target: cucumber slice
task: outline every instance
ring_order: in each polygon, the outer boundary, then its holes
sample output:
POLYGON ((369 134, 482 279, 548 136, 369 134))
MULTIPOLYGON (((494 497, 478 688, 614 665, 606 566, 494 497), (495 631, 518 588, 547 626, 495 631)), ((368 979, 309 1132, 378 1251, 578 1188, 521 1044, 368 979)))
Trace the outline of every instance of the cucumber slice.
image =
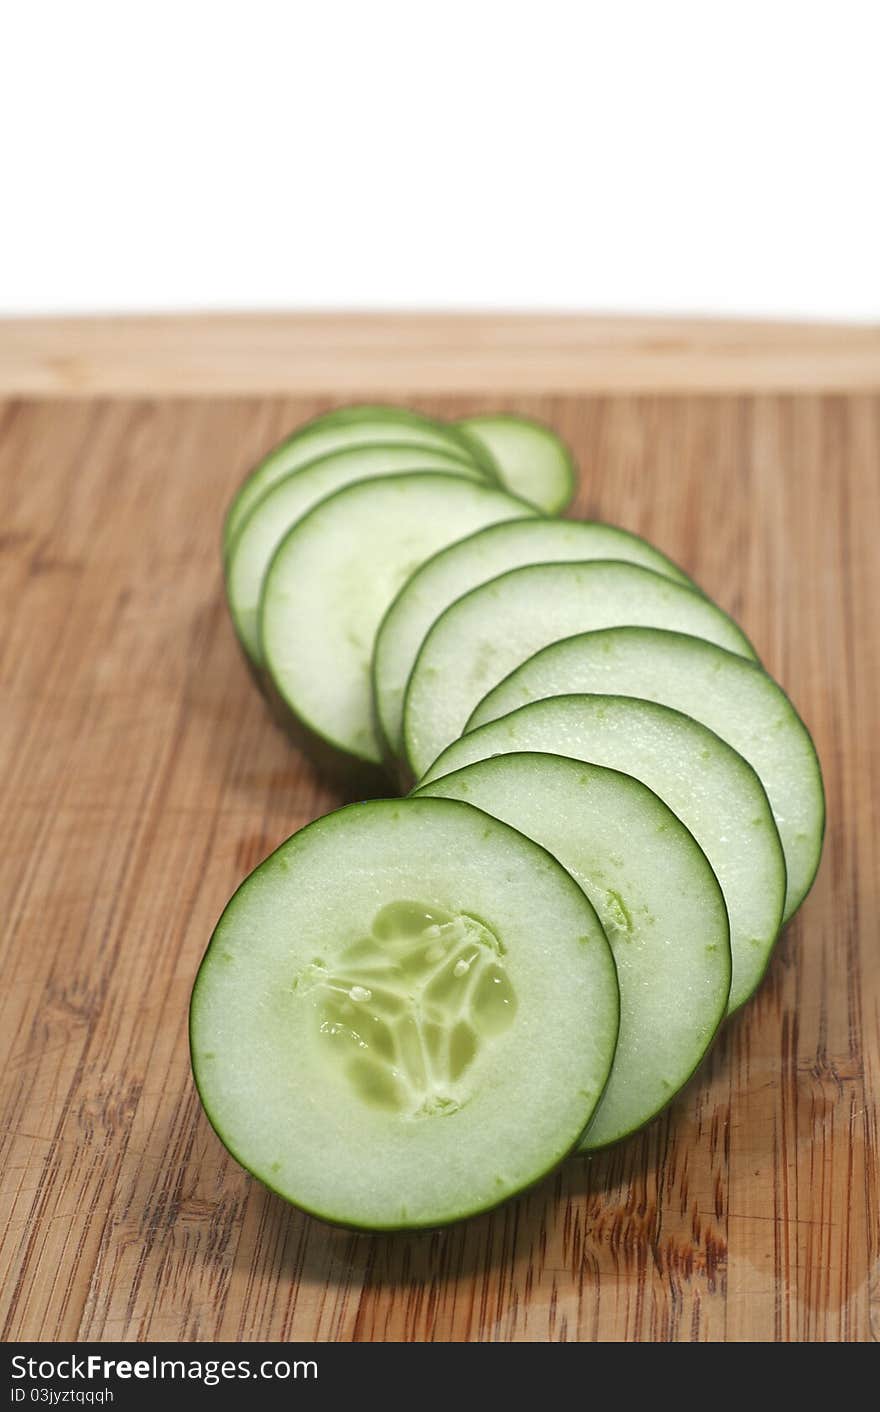
POLYGON ((498 480, 493 462, 479 444, 452 426, 438 423, 420 414, 402 408, 364 405, 337 409, 319 416, 302 426, 271 450, 250 474, 239 489, 228 510, 223 533, 224 553, 228 551, 247 514, 270 486, 292 471, 318 458, 346 447, 399 441, 449 452, 467 463, 481 467, 489 480, 498 480))
POLYGON ((547 847, 571 873, 593 902, 613 949, 620 988, 621 1018, 618 1045, 608 1085, 580 1145, 586 1151, 617 1141, 652 1119, 687 1081, 705 1053, 725 1012, 730 974, 727 915, 719 885, 706 858, 686 828, 650 790, 628 775, 548 754, 510 754, 475 763, 418 790, 417 799, 429 794, 469 801, 547 847))
POLYGON ((377 636, 373 665, 374 692, 378 721, 391 756, 403 756, 403 703, 407 682, 424 637, 440 613, 469 590, 517 566, 555 561, 610 559, 639 563, 673 580, 694 587, 686 575, 658 550, 637 536, 619 528, 598 523, 536 519, 493 526, 452 545, 430 559, 405 583, 386 614, 377 636))
POLYGON ((788 881, 783 921, 787 921, 807 895, 818 868, 824 832, 825 806, 821 769, 810 734, 781 687, 758 665, 703 640, 678 633, 647 628, 620 627, 580 635, 554 643, 527 660, 481 701, 468 722, 468 730, 500 717, 528 701, 569 693, 604 693, 642 697, 681 710, 712 729, 750 763, 762 781, 775 818, 785 856, 788 881))
POLYGON ((729 1008, 735 1010, 755 991, 763 976, 782 922, 786 888, 784 855, 770 806, 757 774, 735 750, 705 726, 666 706, 625 696, 567 695, 536 701, 472 731, 449 746, 431 768, 425 783, 489 756, 516 751, 545 751, 624 771, 641 781, 657 794, 691 832, 704 851, 720 883, 728 909, 733 963, 729 1008))
POLYGON ((576 883, 549 854, 511 828, 464 803, 427 799, 359 803, 320 819, 292 837, 244 881, 217 925, 193 989, 190 1028, 192 1062, 199 1093, 213 1127, 234 1157, 278 1194, 325 1219, 371 1230, 439 1225, 490 1208, 544 1175, 574 1146, 603 1092, 619 1029, 615 966, 594 910, 576 883))
POLYGON ((378 478, 352 483, 320 502, 286 536, 273 557, 264 580, 260 614, 261 652, 275 689, 299 722, 338 751, 341 759, 379 764, 382 756, 373 720, 370 669, 375 633, 387 607, 404 580, 430 555, 446 544, 491 523, 532 514, 533 509, 494 486, 439 472, 378 478))
POLYGON ((550 514, 560 513, 571 502, 576 486, 576 474, 573 459, 567 447, 549 427, 529 419, 517 416, 496 414, 470 417, 459 421, 455 424, 475 446, 488 453, 497 468, 502 483, 512 492, 550 514))
POLYGON ((669 628, 701 636, 750 658, 755 654, 744 634, 721 609, 693 589, 673 583, 645 567, 610 561, 575 563, 528 566, 512 570, 470 591, 442 613, 425 638, 408 683, 404 709, 404 737, 407 761, 417 780, 445 746, 460 735, 472 711, 486 693, 527 658, 551 642, 584 631, 627 624, 669 628))
POLYGON ((351 447, 331 453, 292 472, 273 484, 245 517, 229 549, 226 564, 226 589, 233 621, 245 651, 255 664, 261 665, 259 634, 259 600, 263 579, 270 560, 285 534, 319 501, 352 481, 400 472, 414 473, 439 470, 481 482, 486 479, 476 466, 456 459, 450 452, 398 443, 351 447))

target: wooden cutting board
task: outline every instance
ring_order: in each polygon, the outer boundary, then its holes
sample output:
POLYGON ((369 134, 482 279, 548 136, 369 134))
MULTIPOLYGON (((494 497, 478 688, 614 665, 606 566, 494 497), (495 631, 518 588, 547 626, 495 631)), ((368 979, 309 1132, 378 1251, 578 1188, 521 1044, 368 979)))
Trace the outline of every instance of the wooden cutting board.
POLYGON ((878 807, 880 543, 880 338, 877 331, 573 320, 336 318, 0 325, 0 474, 2 486, 2 831, 3 916, 0 1328, 7 1339, 868 1341, 880 1337, 878 807), (739 619, 814 731, 825 774, 830 812, 824 860, 813 893, 783 937, 760 996, 726 1027, 701 1074, 648 1131, 589 1163, 574 1159, 527 1196, 486 1217, 427 1236, 369 1238, 329 1228, 284 1205, 229 1161, 201 1114, 187 1066, 186 1017, 190 983, 216 917, 238 880, 290 832, 340 801, 273 726, 242 665, 223 605, 218 548, 221 513, 241 474, 274 440, 320 408, 368 392, 450 416, 498 406, 545 418, 572 444, 583 472, 574 514, 611 520, 652 538, 739 619))

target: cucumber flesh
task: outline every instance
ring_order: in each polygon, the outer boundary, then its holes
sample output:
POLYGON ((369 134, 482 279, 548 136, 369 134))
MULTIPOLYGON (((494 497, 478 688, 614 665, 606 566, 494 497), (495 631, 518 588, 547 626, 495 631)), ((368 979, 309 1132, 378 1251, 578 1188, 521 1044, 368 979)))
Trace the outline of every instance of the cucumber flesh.
POLYGON ((696 842, 680 821, 647 787, 623 773, 547 754, 502 755, 470 765, 419 789, 416 799, 429 794, 468 801, 541 843, 565 866, 593 902, 611 944, 618 973, 621 1001, 620 1035, 608 1087, 580 1144, 583 1151, 601 1147, 627 1136, 655 1116, 690 1077, 704 1055, 725 1012, 730 974, 727 913, 716 877, 696 842))
POLYGON ((538 700, 466 734, 443 753, 428 772, 426 782, 485 758, 515 751, 545 751, 624 771, 648 786, 671 809, 697 840, 718 877, 729 912, 733 970, 729 1002, 732 1011, 745 1002, 761 982, 781 925, 786 889, 784 854, 767 797, 755 771, 729 744, 687 715, 656 703, 623 696, 569 695, 538 700))
POLYGON ((535 505, 547 514, 561 513, 572 499, 576 485, 575 467, 569 450, 557 435, 546 425, 522 417, 498 414, 470 417, 454 423, 471 442, 488 453, 497 468, 501 482, 513 493, 535 505))
POLYGON ((381 764, 382 754, 373 718, 370 670, 375 634, 388 605, 405 579, 429 556, 449 542, 489 524, 534 513, 531 508, 492 485, 448 474, 428 472, 412 476, 398 475, 354 482, 323 500, 295 525, 278 548, 265 575, 260 610, 261 652, 274 688, 300 724, 335 748, 341 761, 381 764))
POLYGON ((468 464, 447 451, 398 443, 350 447, 331 453, 305 465, 275 482, 259 499, 243 520, 231 545, 226 559, 226 589, 233 621, 245 651, 255 664, 261 665, 259 634, 259 602, 263 579, 274 552, 287 532, 319 501, 352 481, 386 475, 440 470, 472 480, 485 481, 483 473, 473 464, 468 464))
POLYGON ((490 1208, 540 1178, 571 1150, 594 1111, 610 1071, 618 1029, 618 993, 614 962, 593 908, 576 883, 548 853, 505 824, 461 802, 427 799, 359 803, 320 819, 293 836, 243 883, 218 922, 195 984, 190 1013, 191 1055, 199 1093, 212 1125, 233 1156, 278 1194, 326 1220, 376 1230, 439 1225, 490 1208))
POLYGON ((407 683, 421 644, 433 623, 448 606, 475 587, 503 573, 524 565, 558 561, 619 560, 643 565, 675 581, 694 587, 689 578, 659 551, 634 534, 609 525, 589 522, 557 521, 536 518, 493 526, 454 544, 432 557, 406 582, 387 611, 377 635, 373 666, 373 679, 377 718, 390 756, 400 759, 404 756, 403 705, 407 683))
POLYGON ((347 447, 399 441, 457 454, 463 462, 481 467, 487 479, 498 480, 493 463, 481 447, 455 428, 403 408, 367 405, 341 408, 317 417, 299 428, 275 447, 253 470, 239 489, 228 510, 223 535, 224 554, 228 551, 247 514, 270 486, 292 471, 322 456, 347 447))
POLYGON ((783 690, 760 666, 708 642, 682 634, 648 628, 622 627, 580 635, 549 645, 520 666, 481 701, 468 721, 468 728, 483 725, 532 700, 569 693, 605 693, 649 699, 683 711, 710 728, 743 756, 759 775, 772 808, 785 856, 788 883, 783 921, 788 921, 810 889, 821 855, 825 815, 824 793, 820 766, 810 734, 783 690))
POLYGON ((736 624, 715 604, 691 588, 670 581, 643 566, 609 561, 532 565, 512 570, 468 592, 441 614, 424 639, 410 677, 404 706, 404 737, 408 766, 418 780, 445 746, 461 734, 474 708, 486 693, 532 654, 550 643, 579 632, 629 624, 673 629, 706 638, 742 655, 754 658, 754 650, 736 624))

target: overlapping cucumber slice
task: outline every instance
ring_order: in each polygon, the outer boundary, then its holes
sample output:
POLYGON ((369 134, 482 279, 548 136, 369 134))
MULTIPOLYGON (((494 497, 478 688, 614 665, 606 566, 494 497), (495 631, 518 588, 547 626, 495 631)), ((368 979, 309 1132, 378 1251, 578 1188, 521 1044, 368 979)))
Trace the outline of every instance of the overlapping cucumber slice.
POLYGON ((730 917, 733 972, 730 996, 730 1010, 737 1008, 753 993, 764 973, 782 921, 786 887, 784 854, 767 797, 754 770, 735 750, 706 727, 669 707, 628 697, 569 695, 536 701, 468 733, 442 753, 424 779, 427 783, 482 758, 518 751, 547 751, 623 771, 645 783, 669 806, 701 845, 721 884, 730 917))
POLYGON ((244 518, 230 546, 225 565, 226 590, 233 622, 246 653, 257 666, 262 662, 259 634, 259 604, 264 577, 275 550, 292 527, 318 502, 351 482, 397 473, 419 474, 428 471, 439 471, 473 480, 485 481, 484 471, 450 452, 401 442, 351 447, 332 452, 289 473, 271 485, 244 518))
POLYGON ((467 728, 483 725, 532 700, 568 693, 598 692, 641 697, 679 709, 708 726, 747 759, 760 777, 772 808, 785 856, 787 887, 784 920, 788 920, 806 896, 814 878, 821 853, 825 813, 822 775, 811 736, 785 692, 759 665, 703 640, 682 634, 637 627, 621 627, 576 636, 549 645, 520 666, 477 704, 467 728))
POLYGON ((360 405, 339 408, 319 416, 299 428, 269 452, 242 484, 228 509, 223 534, 224 553, 228 551, 246 516, 271 485, 294 470, 332 452, 345 448, 399 442, 447 452, 470 464, 480 467, 488 479, 497 479, 494 463, 483 447, 453 426, 441 423, 408 409, 389 406, 360 405))
POLYGON ((691 1076, 726 1013, 740 1007, 759 985, 781 925, 805 896, 818 866, 824 819, 823 781, 808 732, 740 629, 660 551, 614 526, 549 520, 571 495, 571 458, 548 427, 499 414, 446 425, 405 409, 357 406, 328 413, 296 432, 259 466, 232 505, 225 533, 227 587, 236 627, 267 697, 279 696, 320 762, 374 792, 385 767, 420 785, 411 797, 344 808, 297 833, 241 886, 218 924, 194 989, 191 1017, 192 1062, 205 1108, 230 1151, 276 1192, 327 1219, 373 1230, 437 1225, 487 1209, 540 1177, 574 1147, 590 1152, 629 1135, 657 1114, 691 1076))
POLYGON ((300 724, 333 748, 342 762, 379 766, 383 754, 374 724, 370 672, 375 634, 386 608, 407 576, 444 545, 485 525, 533 514, 532 508, 492 485, 440 472, 382 477, 354 482, 318 503, 285 537, 272 559, 264 579, 260 615, 261 653, 275 690, 300 724))
POLYGON ((672 580, 693 587, 686 575, 658 550, 634 534, 607 524, 537 518, 488 527, 443 549, 410 576, 387 611, 377 635, 373 663, 373 680, 377 718, 390 756, 403 758, 403 704, 407 683, 425 635, 442 612, 470 590, 503 573, 524 565, 563 561, 615 560, 640 564, 672 580))
POLYGON ((579 632, 626 624, 668 628, 703 637, 750 658, 755 655, 750 643, 732 619, 702 594, 639 565, 609 561, 531 565, 510 571, 470 591, 442 612, 424 639, 409 680, 404 704, 404 738, 407 760, 414 779, 420 779, 441 751, 460 735, 476 705, 488 691, 531 655, 550 643, 579 632))
POLYGON ((354 805, 319 820, 297 833, 253 873, 233 896, 214 933, 193 990, 190 1033, 194 1073, 206 1112, 229 1152, 274 1191, 325 1219, 370 1230, 440 1225, 491 1207, 543 1176, 574 1146, 595 1110, 610 1071, 618 1029, 618 991, 614 962, 593 908, 571 876, 546 851, 504 823, 458 800, 410 799, 354 805))
POLYGON ((580 1145, 584 1151, 604 1146, 631 1133, 655 1116, 684 1084, 702 1059, 726 1011, 731 969, 727 911, 714 871, 689 831, 651 790, 626 774, 546 753, 499 755, 465 767, 421 787, 415 797, 436 796, 465 801, 510 824, 548 849, 581 885, 595 907, 613 949, 621 995, 620 1035, 609 1084, 580 1145))
POLYGON ((573 498, 576 482, 574 463, 567 447, 551 428, 534 420, 508 414, 485 414, 462 419, 455 424, 475 449, 486 453, 496 465, 501 481, 511 492, 532 503, 549 515, 561 513, 573 498))

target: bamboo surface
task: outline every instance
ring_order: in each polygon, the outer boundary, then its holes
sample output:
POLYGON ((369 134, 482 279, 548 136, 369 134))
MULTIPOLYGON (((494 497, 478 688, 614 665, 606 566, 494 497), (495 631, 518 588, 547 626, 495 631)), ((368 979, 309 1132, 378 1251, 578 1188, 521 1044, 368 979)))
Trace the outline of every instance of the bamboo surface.
POLYGON ((801 324, 547 314, 251 314, 154 317, 0 320, 0 395, 27 393, 40 396, 133 395, 296 395, 345 397, 477 392, 532 395, 537 391, 749 391, 760 389, 875 391, 880 385, 880 327, 874 325, 801 324))
MULTIPOLYGON (((880 1337, 880 1186, 877 1167, 877 1103, 880 1080, 880 949, 878 945, 878 603, 880 599, 880 385, 780 393, 761 384, 738 394, 585 392, 499 391, 491 379, 469 393, 406 395, 421 383, 388 385, 386 394, 448 416, 499 406, 548 419, 571 444, 583 470, 575 514, 610 519, 653 539, 735 615, 814 731, 829 795, 825 855, 813 893, 783 937, 760 995, 725 1028, 705 1068, 664 1115, 639 1136, 589 1162, 573 1160, 529 1194, 494 1213, 433 1235, 371 1238, 333 1229, 284 1206, 229 1160, 201 1113, 187 1067, 186 1014, 191 981, 217 915, 241 877, 290 832, 340 801, 273 725, 240 660, 222 600, 218 547, 222 511, 240 475, 277 437, 339 396, 329 368, 321 397, 179 397, 154 396, 147 378, 135 397, 45 395, 60 390, 10 382, 0 410, 2 638, 2 886, 4 929, 0 1015, 0 1327, 4 1339, 871 1341, 880 1337)), ((823 388, 819 366, 806 387, 823 388)))

